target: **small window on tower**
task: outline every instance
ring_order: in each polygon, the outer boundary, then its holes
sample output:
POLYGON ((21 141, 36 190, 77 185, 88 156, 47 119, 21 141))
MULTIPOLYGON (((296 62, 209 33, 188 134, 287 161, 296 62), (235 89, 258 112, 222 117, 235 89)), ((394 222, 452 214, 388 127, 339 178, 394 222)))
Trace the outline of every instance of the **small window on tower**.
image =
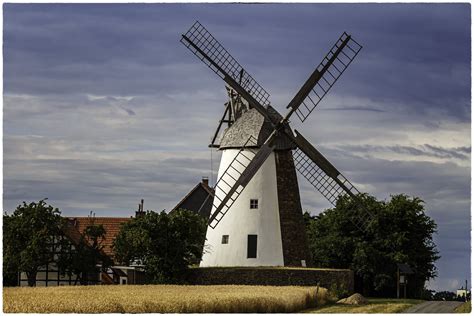
POLYGON ((228 244, 229 240, 229 235, 222 235, 222 244, 228 244))
POLYGON ((258 209, 258 199, 250 199, 250 209, 258 209))

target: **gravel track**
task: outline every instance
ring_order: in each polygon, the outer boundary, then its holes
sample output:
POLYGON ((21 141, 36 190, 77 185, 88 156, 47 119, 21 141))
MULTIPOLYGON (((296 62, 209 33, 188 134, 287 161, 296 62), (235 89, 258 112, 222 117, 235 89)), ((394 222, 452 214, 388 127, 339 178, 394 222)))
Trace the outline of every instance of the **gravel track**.
POLYGON ((423 303, 415 305, 403 312, 406 313, 453 313, 455 308, 464 303, 463 302, 451 301, 428 301, 423 303))

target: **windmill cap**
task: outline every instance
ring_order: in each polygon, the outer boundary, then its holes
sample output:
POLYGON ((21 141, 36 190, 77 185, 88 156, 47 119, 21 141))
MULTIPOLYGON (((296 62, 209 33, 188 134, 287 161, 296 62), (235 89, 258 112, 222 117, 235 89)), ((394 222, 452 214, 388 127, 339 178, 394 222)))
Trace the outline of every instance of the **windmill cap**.
MULTIPOLYGON (((264 118, 256 109, 251 109, 243 113, 236 121, 236 122, 226 129, 221 140, 219 149, 222 150, 227 149, 240 148, 245 145, 250 136, 254 137, 257 141, 257 144, 249 147, 260 147, 270 135, 273 131, 273 127, 271 123, 264 118)), ((283 135, 280 136, 275 139, 275 149, 280 150, 288 150, 296 148, 294 145, 289 139, 283 135)), ((276 121, 278 121, 282 118, 280 114, 269 105, 267 109, 270 117, 276 121)))

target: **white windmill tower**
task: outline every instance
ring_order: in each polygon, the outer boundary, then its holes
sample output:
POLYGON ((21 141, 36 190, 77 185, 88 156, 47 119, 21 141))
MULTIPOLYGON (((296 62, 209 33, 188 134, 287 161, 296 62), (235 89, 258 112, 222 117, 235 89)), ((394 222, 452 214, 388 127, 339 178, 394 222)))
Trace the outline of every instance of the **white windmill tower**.
POLYGON ((226 82, 229 95, 227 106, 210 146, 219 148, 222 152, 215 192, 206 238, 206 248, 200 266, 302 266, 311 265, 308 249, 296 174, 296 169, 325 197, 334 205, 341 195, 347 195, 360 206, 363 215, 356 224, 363 231, 374 216, 364 208, 357 197, 359 192, 332 164, 297 131, 293 132, 289 126, 289 119, 295 112, 302 122, 306 119, 356 56, 362 47, 344 32, 288 105, 286 115, 282 116, 268 104, 269 95, 200 23, 196 22, 182 37, 181 42, 226 82), (228 123, 218 146, 215 142, 223 122, 228 123))

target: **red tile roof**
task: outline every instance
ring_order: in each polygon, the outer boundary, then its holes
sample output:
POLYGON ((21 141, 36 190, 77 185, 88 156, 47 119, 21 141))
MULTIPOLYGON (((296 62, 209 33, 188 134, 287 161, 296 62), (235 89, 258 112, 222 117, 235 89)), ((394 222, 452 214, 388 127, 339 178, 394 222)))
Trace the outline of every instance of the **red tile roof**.
POLYGON ((100 242, 104 247, 103 249, 104 253, 113 258, 114 255, 112 247, 113 241, 119 232, 121 225, 131 220, 133 217, 96 217, 92 218, 88 217, 75 217, 73 218, 68 218, 70 225, 76 228, 79 233, 82 234, 86 227, 92 224, 97 225, 103 225, 106 232, 106 237, 100 242))

